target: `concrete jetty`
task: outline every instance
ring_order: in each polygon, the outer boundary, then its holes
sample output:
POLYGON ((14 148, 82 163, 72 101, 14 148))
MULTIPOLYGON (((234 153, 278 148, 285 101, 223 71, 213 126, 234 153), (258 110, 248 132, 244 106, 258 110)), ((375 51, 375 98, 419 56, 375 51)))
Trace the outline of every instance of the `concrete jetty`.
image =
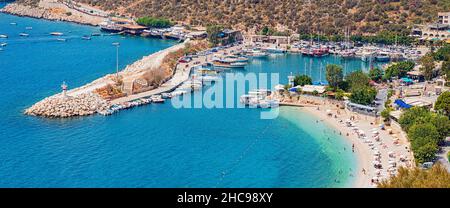
MULTIPOLYGON (((130 101, 139 98, 145 97, 164 92, 169 91, 181 84, 189 78, 190 68, 183 64, 181 64, 176 67, 175 75, 168 81, 157 89, 137 94, 131 95, 110 101, 102 99, 99 95, 94 92, 95 90, 106 86, 109 84, 115 84, 114 80, 115 74, 109 74, 83 86, 67 91, 64 95, 61 93, 48 97, 26 109, 24 113, 28 115, 48 117, 65 117, 91 115, 109 109, 112 104, 115 104, 130 101)), ((118 74, 125 80, 132 80, 137 78, 149 70, 160 70, 159 67, 160 67, 165 56, 186 46, 187 41, 144 57, 140 60, 126 67, 127 68, 118 74)))

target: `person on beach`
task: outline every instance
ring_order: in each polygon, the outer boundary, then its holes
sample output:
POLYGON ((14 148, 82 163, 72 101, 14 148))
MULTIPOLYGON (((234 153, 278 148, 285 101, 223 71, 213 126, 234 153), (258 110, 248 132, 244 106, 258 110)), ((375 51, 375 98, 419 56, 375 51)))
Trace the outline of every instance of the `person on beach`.
POLYGON ((366 171, 363 167, 362 171, 364 175, 366 175, 366 171))
POLYGON ((354 150, 355 146, 356 145, 352 144, 352 151, 354 154, 354 150))

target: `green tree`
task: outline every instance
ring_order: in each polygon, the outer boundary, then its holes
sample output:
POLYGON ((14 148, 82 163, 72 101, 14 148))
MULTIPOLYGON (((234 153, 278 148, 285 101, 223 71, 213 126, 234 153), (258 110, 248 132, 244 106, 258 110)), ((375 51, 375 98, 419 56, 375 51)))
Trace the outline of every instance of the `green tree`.
POLYGON ((422 107, 412 107, 406 111, 401 115, 399 119, 399 123, 403 129, 407 132, 408 132, 409 128, 414 124, 422 123, 426 123, 430 121, 431 117, 430 113, 426 108, 422 107))
POLYGON ((440 48, 433 54, 433 58, 438 61, 448 61, 449 59, 448 60, 450 53, 450 44, 446 44, 440 48))
POLYGON ((341 89, 337 89, 335 93, 335 99, 338 100, 343 100, 344 98, 344 94, 345 92, 341 89))
POLYGON ((426 80, 431 80, 433 77, 433 71, 435 67, 434 59, 432 55, 428 54, 421 58, 419 62, 420 62, 422 66, 420 69, 424 76, 426 80))
POLYGON ((349 83, 350 87, 350 90, 367 86, 369 86, 369 83, 370 79, 367 74, 366 74, 360 70, 356 71, 355 71, 347 75, 346 76, 345 80, 349 83))
POLYGON ((305 75, 297 75, 296 77, 295 75, 294 82, 295 86, 299 86, 298 85, 302 86, 306 85, 310 85, 312 84, 312 80, 309 76, 305 75))
POLYGON ((390 116, 391 109, 390 108, 385 108, 381 113, 381 117, 385 120, 383 121, 388 121, 390 116))
POLYGON ((219 36, 222 32, 224 28, 222 25, 208 25, 207 28, 206 32, 207 30, 208 38, 209 42, 215 46, 219 44, 221 39, 220 38, 219 36))
POLYGON ((377 68, 373 68, 369 71, 369 75, 370 79, 376 82, 382 81, 381 80, 383 76, 383 71, 381 69, 377 68))
POLYGON ((450 116, 450 91, 445 91, 447 92, 442 93, 438 98, 435 104, 434 109, 442 113, 447 116, 450 116))
POLYGON ((416 162, 420 163, 429 162, 433 160, 436 156, 438 149, 437 145, 433 143, 428 143, 424 145, 419 147, 414 150, 413 151, 416 162))
POLYGON ((441 68, 441 75, 444 75, 446 77, 446 81, 449 82, 450 80, 450 60, 446 60, 448 61, 444 61, 441 68))
POLYGON ((382 181, 378 186, 380 188, 450 188, 450 173, 446 169, 446 168, 439 163, 436 163, 431 169, 427 170, 422 169, 418 168, 409 169, 404 167, 399 167, 398 174, 392 177, 387 180, 382 181))
POLYGON ((418 147, 422 146, 427 143, 432 143, 437 144, 439 141, 439 134, 436 127, 432 124, 428 123, 423 123, 421 124, 415 124, 411 126, 407 133, 408 137, 412 144, 412 146, 418 147))
POLYGON ((342 82, 343 78, 343 68, 338 65, 334 64, 330 64, 326 66, 326 78, 329 84, 336 90, 340 82, 342 82))
POLYGON ((164 18, 158 18, 145 16, 137 19, 136 22, 137 23, 144 26, 158 28, 165 28, 170 27, 174 24, 169 20, 164 18))
POLYGON ((402 77, 406 76, 407 72, 408 72, 414 69, 415 63, 411 61, 401 61, 403 62, 399 62, 391 64, 386 70, 384 74, 383 79, 387 80, 392 78, 393 77, 401 78, 402 77))
POLYGON ((375 89, 372 87, 366 86, 362 86, 364 87, 354 88, 352 89, 350 99, 351 102, 364 105, 370 105, 373 101, 375 98, 377 93, 375 89))
POLYGON ((442 143, 446 137, 450 135, 450 121, 448 116, 432 113, 430 123, 434 125, 438 131, 439 137, 438 144, 442 143))

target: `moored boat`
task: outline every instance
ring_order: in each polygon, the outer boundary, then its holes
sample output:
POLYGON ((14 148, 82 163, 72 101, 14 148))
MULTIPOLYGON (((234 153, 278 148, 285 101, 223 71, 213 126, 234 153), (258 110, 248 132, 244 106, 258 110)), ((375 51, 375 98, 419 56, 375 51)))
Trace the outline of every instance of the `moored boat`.
POLYGON ((30 35, 26 33, 19 33, 19 36, 24 37, 28 37, 30 35))
POLYGON ((0 38, 8 38, 8 36, 3 34, 2 35, 1 33, 0 38))
POLYGON ((86 35, 81 37, 83 38, 81 39, 86 40, 91 40, 91 37, 86 35))
POLYGON ((163 103, 165 102, 165 98, 164 100, 161 95, 155 95, 151 96, 151 98, 152 102, 157 103, 163 103))
POLYGON ((376 57, 376 61, 381 62, 388 62, 390 61, 390 57, 388 53, 386 52, 380 52, 376 57))
POLYGON ((64 34, 60 32, 51 32, 50 35, 55 36, 61 36, 64 34))

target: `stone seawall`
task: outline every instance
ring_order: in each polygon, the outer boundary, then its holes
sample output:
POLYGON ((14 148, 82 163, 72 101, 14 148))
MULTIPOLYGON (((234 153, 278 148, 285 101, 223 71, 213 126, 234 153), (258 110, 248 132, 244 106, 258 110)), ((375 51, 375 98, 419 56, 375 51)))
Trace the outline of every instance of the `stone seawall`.
POLYGON ((63 118, 77 116, 82 116, 91 115, 97 113, 97 112, 106 110, 110 107, 108 102, 102 99, 97 95, 93 93, 88 93, 82 94, 75 96, 63 96, 61 93, 56 95, 49 97, 35 104, 29 108, 25 110, 25 114, 29 115, 38 116, 57 118, 63 118))

